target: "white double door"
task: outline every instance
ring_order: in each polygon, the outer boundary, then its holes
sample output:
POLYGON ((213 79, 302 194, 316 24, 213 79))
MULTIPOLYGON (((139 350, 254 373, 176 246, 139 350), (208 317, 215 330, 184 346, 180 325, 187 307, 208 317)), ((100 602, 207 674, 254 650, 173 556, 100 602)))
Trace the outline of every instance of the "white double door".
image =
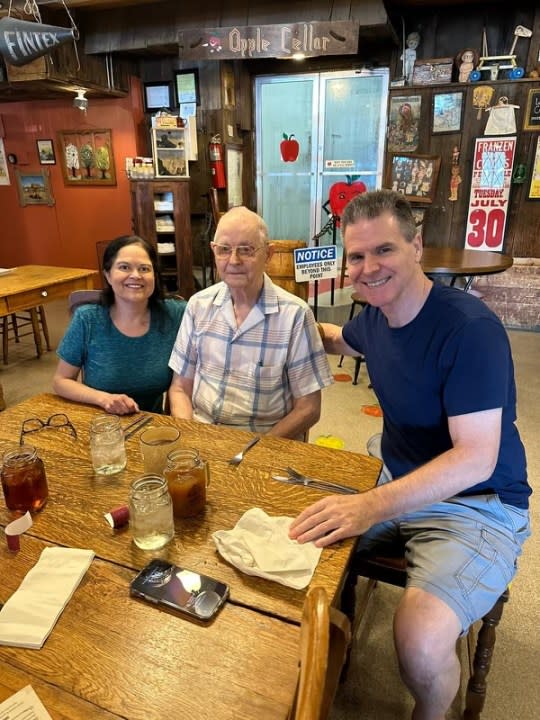
MULTIPOLYGON (((282 76, 260 76, 256 78, 256 173, 258 210, 269 226, 271 238, 309 241, 327 221, 329 216, 329 189, 335 182, 362 180, 369 190, 381 187, 385 138, 388 82, 388 69, 373 71, 349 71, 282 76), (284 161, 280 150, 283 139, 293 135, 300 146, 296 161, 284 161), (326 203, 328 212, 323 207, 326 203)), ((327 235, 320 243, 325 245, 333 240, 327 235)))

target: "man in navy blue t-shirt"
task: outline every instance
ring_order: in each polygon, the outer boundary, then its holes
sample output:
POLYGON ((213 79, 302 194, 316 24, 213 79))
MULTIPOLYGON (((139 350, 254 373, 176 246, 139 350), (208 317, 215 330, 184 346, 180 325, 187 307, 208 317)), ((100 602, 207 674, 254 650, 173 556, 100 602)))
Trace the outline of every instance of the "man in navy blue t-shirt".
POLYGON ((360 495, 330 496, 305 509, 291 525, 290 536, 301 542, 314 540, 317 546, 326 546, 347 537, 360 536, 358 552, 369 553, 397 540, 403 544, 408 564, 408 583, 395 615, 394 632, 402 677, 415 699, 414 720, 443 720, 458 689, 460 668, 455 649, 457 638, 490 609, 512 579, 523 542, 529 534, 528 500, 531 490, 527 482, 525 453, 516 426, 516 397, 513 365, 508 338, 500 320, 478 299, 458 289, 432 284, 421 269, 422 243, 408 203, 400 194, 384 190, 356 196, 346 208, 341 219, 349 273, 354 289, 365 297, 369 305, 344 327, 322 324, 326 352, 365 356, 373 388, 384 413, 382 441, 370 443, 370 450, 385 462, 377 488, 360 495))

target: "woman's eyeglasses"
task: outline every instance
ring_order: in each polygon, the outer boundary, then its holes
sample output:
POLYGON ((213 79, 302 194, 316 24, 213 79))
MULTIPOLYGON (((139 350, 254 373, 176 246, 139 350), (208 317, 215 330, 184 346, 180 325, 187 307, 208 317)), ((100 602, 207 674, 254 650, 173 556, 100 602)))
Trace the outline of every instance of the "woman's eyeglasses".
POLYGON ((45 421, 41 420, 40 418, 34 417, 26 419, 23 422, 21 428, 19 444, 23 445, 25 435, 36 432, 46 428, 55 429, 67 428, 75 439, 77 439, 77 433, 74 426, 65 413, 57 413, 52 415, 45 421))

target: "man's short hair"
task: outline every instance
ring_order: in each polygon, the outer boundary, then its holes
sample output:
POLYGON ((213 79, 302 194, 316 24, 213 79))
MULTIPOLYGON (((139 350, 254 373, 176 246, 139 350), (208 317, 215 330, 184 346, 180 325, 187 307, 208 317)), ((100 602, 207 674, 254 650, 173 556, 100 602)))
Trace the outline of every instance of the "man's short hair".
POLYGON ((269 233, 268 226, 262 217, 244 206, 235 206, 222 215, 218 223, 214 237, 214 242, 219 236, 222 224, 229 225, 233 223, 237 223, 239 231, 244 231, 255 232, 258 236, 262 245, 267 245, 269 241, 268 237, 269 233))
POLYGON ((387 212, 397 219, 404 239, 408 242, 412 242, 418 232, 410 204, 403 195, 394 191, 383 189, 357 195, 348 203, 343 212, 341 220, 342 232, 344 233, 348 225, 353 224, 362 219, 374 220, 387 212))

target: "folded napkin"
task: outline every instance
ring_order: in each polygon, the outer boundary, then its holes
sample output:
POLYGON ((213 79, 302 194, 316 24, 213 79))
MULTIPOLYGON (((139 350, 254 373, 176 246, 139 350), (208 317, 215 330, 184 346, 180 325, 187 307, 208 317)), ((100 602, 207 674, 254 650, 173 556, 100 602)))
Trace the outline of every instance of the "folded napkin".
POLYGON ((288 530, 293 518, 282 516, 272 518, 259 508, 251 508, 241 517, 234 529, 227 531, 216 531, 212 536, 219 552, 228 562, 247 574, 262 577, 296 589, 302 589, 309 584, 322 551, 312 543, 300 544, 288 537, 288 530))
POLYGON ((45 641, 88 568, 94 556, 94 552, 89 550, 53 547, 44 549, 36 565, 29 571, 17 590, 8 600, 0 612, 0 645, 7 645, 40 649, 45 641))

